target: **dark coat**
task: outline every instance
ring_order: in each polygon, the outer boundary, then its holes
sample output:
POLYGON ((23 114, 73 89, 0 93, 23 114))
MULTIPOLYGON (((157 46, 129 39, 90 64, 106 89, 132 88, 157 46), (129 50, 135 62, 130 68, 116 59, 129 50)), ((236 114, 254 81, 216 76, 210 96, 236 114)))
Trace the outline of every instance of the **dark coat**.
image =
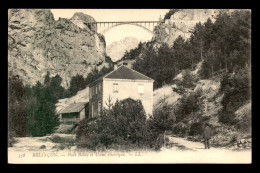
POLYGON ((203 138, 204 137, 206 139, 210 139, 211 137, 211 130, 209 126, 206 126, 204 130, 203 138))

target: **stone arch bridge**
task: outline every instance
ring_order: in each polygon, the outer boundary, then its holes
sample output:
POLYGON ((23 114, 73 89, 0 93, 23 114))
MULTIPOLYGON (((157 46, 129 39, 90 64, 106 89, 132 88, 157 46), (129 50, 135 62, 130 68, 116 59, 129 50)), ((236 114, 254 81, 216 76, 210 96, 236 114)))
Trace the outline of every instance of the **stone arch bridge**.
POLYGON ((128 24, 130 25, 134 25, 142 28, 146 31, 152 34, 153 32, 154 27, 161 23, 164 23, 164 21, 125 21, 101 22, 86 22, 82 20, 73 20, 72 22, 82 28, 84 28, 89 27, 87 28, 93 29, 98 33, 103 34, 103 35, 111 29, 115 27, 128 24))

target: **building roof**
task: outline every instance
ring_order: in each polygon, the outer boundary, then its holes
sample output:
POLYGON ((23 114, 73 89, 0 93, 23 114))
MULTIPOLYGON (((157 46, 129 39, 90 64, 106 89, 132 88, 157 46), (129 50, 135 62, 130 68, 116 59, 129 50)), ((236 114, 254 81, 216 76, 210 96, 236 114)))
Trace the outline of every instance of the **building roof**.
POLYGON ((65 109, 60 112, 61 113, 72 113, 79 112, 84 109, 85 105, 87 102, 78 102, 80 103, 75 103, 68 105, 65 109))
POLYGON ((99 78, 93 82, 88 85, 91 86, 97 82, 104 79, 104 78, 115 79, 122 79, 139 80, 145 80, 154 81, 154 80, 134 70, 124 65, 121 65, 121 66, 111 72, 110 72, 99 78))
POLYGON ((105 76, 104 77, 104 78, 117 79, 124 79, 141 80, 154 80, 134 70, 123 65, 122 65, 115 70, 111 72, 105 76))

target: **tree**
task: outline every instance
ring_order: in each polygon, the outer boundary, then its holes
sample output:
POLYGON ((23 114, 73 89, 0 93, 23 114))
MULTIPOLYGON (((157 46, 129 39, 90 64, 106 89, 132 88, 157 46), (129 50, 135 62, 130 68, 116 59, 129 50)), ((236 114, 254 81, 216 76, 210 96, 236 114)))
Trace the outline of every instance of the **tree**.
POLYGON ((167 44, 162 44, 158 50, 157 51, 153 49, 142 54, 141 58, 136 60, 136 61, 133 65, 133 69, 134 69, 139 72, 142 73, 155 80, 155 88, 161 87, 164 83, 167 83, 171 81, 175 75, 176 74, 176 70, 173 63, 174 61, 174 56, 172 53, 172 51, 167 44))
POLYGON ((179 11, 179 9, 170 9, 169 12, 166 13, 164 17, 164 21, 166 19, 170 19, 171 16, 175 13, 179 11))
POLYGON ((171 129, 176 120, 176 116, 175 118, 173 107, 167 104, 164 104, 163 107, 154 111, 154 114, 150 121, 151 121, 154 127, 163 133, 168 130, 172 130, 171 129))
POLYGON ((8 77, 8 129, 9 139, 14 136, 25 136, 26 134, 26 111, 25 92, 25 88, 19 76, 14 76, 12 75, 8 77))
POLYGON ((155 148, 159 144, 157 139, 160 133, 157 129, 153 129, 149 126, 141 101, 136 101, 130 98, 121 101, 117 101, 114 105, 111 110, 104 110, 101 115, 101 117, 91 121, 87 123, 82 122, 79 127, 79 131, 77 133, 78 145, 86 147, 90 149, 96 149, 100 146, 104 146, 106 148, 115 148, 116 146, 121 149, 124 148, 128 149, 141 148, 155 148))
POLYGON ((44 80, 44 84, 47 86, 51 85, 50 84, 51 79, 50 76, 50 72, 48 70, 44 80))
POLYGON ((65 98, 66 96, 65 89, 61 86, 62 78, 58 75, 54 76, 56 77, 51 78, 51 80, 49 86, 48 85, 45 87, 49 88, 49 89, 52 94, 51 99, 52 97, 53 103, 55 103, 59 100, 57 99, 65 98))
POLYGON ((193 88, 195 87, 195 83, 194 85, 196 79, 195 78, 191 73, 190 70, 185 70, 183 76, 183 78, 180 85, 184 87, 185 88, 193 88))
POLYGON ((200 22, 196 24, 191 34, 190 41, 193 46, 193 47, 196 51, 200 53, 200 57, 201 61, 203 58, 204 44, 205 44, 204 39, 205 29, 201 23, 200 22))
POLYGON ((200 110, 200 99, 202 92, 201 90, 197 90, 199 91, 188 93, 190 94, 185 94, 180 100, 180 104, 176 107, 175 112, 177 122, 179 122, 192 115, 194 115, 194 113, 200 110))
POLYGON ((86 88, 87 84, 85 80, 82 75, 77 74, 76 76, 73 76, 70 82, 70 84, 69 91, 71 96, 75 95, 78 91, 86 88))
POLYGON ((238 70, 235 75, 233 77, 229 75, 224 76, 221 82, 221 85, 220 92, 224 94, 223 98, 221 102, 223 108, 220 114, 219 119, 221 122, 228 124, 235 124, 236 122, 234 121, 235 117, 235 111, 240 107, 246 103, 247 103, 251 96, 250 79, 250 66, 247 65, 243 68, 238 70))
POLYGON ((112 71, 113 70, 113 66, 106 67, 104 66, 100 71, 95 67, 88 75, 86 79, 85 78, 86 84, 87 85, 88 85, 104 75, 112 71))
POLYGON ((60 86, 62 80, 60 76, 58 75, 52 78, 49 77, 49 73, 47 73, 45 77, 45 80, 43 85, 38 81, 35 86, 34 85, 31 89, 29 86, 26 86, 26 110, 27 114, 26 118, 27 118, 26 124, 27 128, 27 135, 32 136, 43 136, 52 133, 54 129, 59 123, 58 115, 56 115, 55 110, 55 104, 57 103, 58 99, 65 97, 64 96, 65 89, 64 88, 60 86))

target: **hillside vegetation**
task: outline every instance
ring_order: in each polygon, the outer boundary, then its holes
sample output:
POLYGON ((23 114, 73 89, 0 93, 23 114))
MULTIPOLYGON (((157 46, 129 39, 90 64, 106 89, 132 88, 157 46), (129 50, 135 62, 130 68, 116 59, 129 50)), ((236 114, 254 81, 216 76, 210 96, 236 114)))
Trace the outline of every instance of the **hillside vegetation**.
POLYGON ((132 50, 122 58, 125 59, 136 59, 132 68, 154 79, 155 80, 154 87, 154 106, 155 110, 160 109, 165 105, 169 105, 176 119, 176 121, 169 132, 176 135, 187 136, 194 136, 190 139, 197 140, 201 140, 202 125, 206 122, 210 123, 214 130, 213 145, 222 146, 228 146, 239 143, 240 139, 249 139, 251 135, 251 73, 251 13, 247 10, 237 10, 231 13, 222 12, 217 15, 213 23, 210 18, 204 23, 197 23, 191 32, 190 38, 185 39, 180 36, 175 40, 171 46, 165 43, 158 44, 155 37, 153 41, 138 46, 135 50, 132 50))
POLYGON ((49 72, 45 75, 43 85, 39 80, 37 84, 32 86, 28 85, 24 85, 22 79, 17 75, 11 74, 8 78, 8 82, 9 86, 8 91, 8 132, 10 144, 12 140, 12 137, 33 136, 44 136, 53 133, 56 128, 59 124, 58 113, 59 111, 67 106, 72 103, 82 101, 88 101, 88 85, 95 80, 105 74, 111 71, 112 67, 107 68, 103 67, 100 71, 96 68, 91 71, 85 79, 81 74, 73 77, 70 83, 70 87, 66 89, 61 86, 62 78, 58 75, 51 77, 49 72))

